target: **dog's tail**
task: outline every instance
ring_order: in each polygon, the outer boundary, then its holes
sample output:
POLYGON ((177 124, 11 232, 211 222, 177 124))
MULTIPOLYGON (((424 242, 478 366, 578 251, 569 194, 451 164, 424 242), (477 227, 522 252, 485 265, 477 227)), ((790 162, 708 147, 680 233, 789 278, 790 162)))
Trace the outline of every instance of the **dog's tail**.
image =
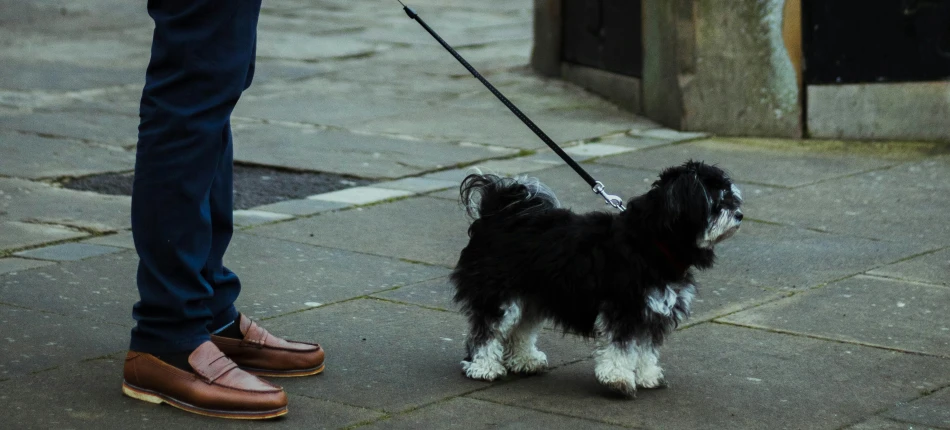
POLYGON ((523 216, 542 212, 551 209, 560 207, 560 203, 551 189, 535 178, 522 177, 508 178, 490 174, 471 174, 462 181, 460 188, 460 195, 461 201, 470 217, 474 219, 485 219, 493 217, 523 216))

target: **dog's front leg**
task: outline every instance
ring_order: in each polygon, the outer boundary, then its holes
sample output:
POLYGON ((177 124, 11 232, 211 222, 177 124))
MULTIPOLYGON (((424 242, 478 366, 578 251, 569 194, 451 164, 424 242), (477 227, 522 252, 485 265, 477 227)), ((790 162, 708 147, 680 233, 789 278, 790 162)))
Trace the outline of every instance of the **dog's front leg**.
POLYGON ((639 351, 636 371, 637 385, 644 388, 661 388, 667 386, 663 374, 663 369, 658 365, 659 354, 654 344, 649 341, 643 341, 638 346, 639 351))
POLYGON ((639 360, 639 349, 635 340, 622 341, 614 339, 608 332, 605 336, 606 344, 596 351, 595 375, 600 383, 629 397, 635 397, 637 384, 636 371, 639 360))

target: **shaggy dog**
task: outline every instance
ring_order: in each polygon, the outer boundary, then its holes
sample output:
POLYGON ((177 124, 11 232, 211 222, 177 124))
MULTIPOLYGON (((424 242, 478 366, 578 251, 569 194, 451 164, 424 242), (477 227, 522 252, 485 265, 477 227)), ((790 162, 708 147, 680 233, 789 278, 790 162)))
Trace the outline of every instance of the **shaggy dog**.
POLYGON ((455 299, 468 317, 470 325, 466 357, 461 365, 467 378, 494 380, 508 373, 539 373, 547 367, 547 357, 534 346, 542 324, 548 320, 566 331, 602 341, 596 353, 595 376, 603 385, 633 397, 637 387, 653 388, 665 385, 656 347, 690 314, 690 304, 696 292, 690 268, 708 269, 714 262, 714 246, 738 231, 742 218, 740 192, 723 170, 700 162, 692 161, 664 170, 648 192, 629 201, 625 212, 617 213, 596 212, 580 214, 561 208, 551 189, 533 179, 501 177, 487 174, 470 174, 461 184, 461 200, 474 220, 469 229, 470 240, 450 278, 456 289, 455 299))

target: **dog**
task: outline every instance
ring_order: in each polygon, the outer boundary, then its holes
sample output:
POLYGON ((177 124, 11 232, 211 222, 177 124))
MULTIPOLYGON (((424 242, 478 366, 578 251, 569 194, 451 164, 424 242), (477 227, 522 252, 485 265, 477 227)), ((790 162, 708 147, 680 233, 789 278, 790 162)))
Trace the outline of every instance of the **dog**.
POLYGON ((493 381, 509 373, 538 374, 547 368, 547 357, 535 345, 542 324, 549 320, 564 331, 600 341, 595 356, 595 376, 601 384, 633 398, 637 388, 657 388, 665 385, 657 348, 672 331, 688 317, 696 289, 690 268, 706 269, 714 265, 714 247, 740 230, 742 195, 723 169, 693 160, 664 170, 648 192, 630 200, 622 213, 594 212, 581 215, 561 207, 552 190, 535 179, 501 177, 489 174, 468 175, 460 185, 460 200, 473 220, 468 230, 469 239, 450 278, 455 287, 454 299, 468 318, 467 355, 461 364, 465 375, 473 379, 493 381))

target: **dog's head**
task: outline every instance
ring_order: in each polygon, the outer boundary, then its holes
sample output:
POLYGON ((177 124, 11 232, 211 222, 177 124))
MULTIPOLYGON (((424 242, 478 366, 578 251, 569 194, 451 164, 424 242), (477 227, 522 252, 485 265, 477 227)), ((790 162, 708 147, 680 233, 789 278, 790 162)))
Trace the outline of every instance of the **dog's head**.
POLYGON ((689 161, 681 165, 664 170, 645 197, 652 208, 651 212, 657 224, 655 228, 666 230, 667 234, 682 237, 687 240, 694 240, 699 248, 710 249, 716 244, 730 237, 738 231, 743 215, 741 208, 742 199, 740 191, 722 169, 696 161, 689 161))

